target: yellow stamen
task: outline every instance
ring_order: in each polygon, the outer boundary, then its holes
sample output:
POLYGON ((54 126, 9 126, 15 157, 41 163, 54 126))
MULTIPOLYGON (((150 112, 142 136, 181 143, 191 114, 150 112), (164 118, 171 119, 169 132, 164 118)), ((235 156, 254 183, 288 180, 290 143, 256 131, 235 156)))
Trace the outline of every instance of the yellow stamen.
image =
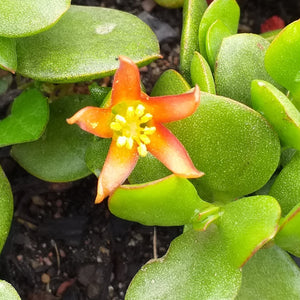
POLYGON ((140 135, 140 139, 143 143, 147 145, 147 144, 151 144, 149 143, 151 142, 149 137, 146 135, 140 135))
POLYGON ((127 137, 123 136, 119 136, 117 139, 117 142, 116 143, 118 147, 121 147, 125 145, 127 141, 127 137))
POLYGON ((110 127, 112 130, 119 131, 122 129, 122 125, 120 123, 116 122, 112 122, 110 125, 110 127))
POLYGON ((136 107, 135 112, 135 114, 139 117, 140 117, 144 114, 145 108, 142 104, 140 104, 136 107))
POLYGON ((125 124, 127 123, 126 119, 122 116, 118 114, 115 116, 115 120, 120 123, 125 124))
POLYGON ((153 134, 156 130, 156 127, 149 127, 145 126, 144 130, 144 134, 149 135, 153 134))
POLYGON ((133 138, 132 137, 128 137, 126 143, 126 148, 130 150, 131 149, 132 149, 134 142, 133 138))
POLYGON ((134 109, 134 107, 132 106, 130 106, 127 108, 126 117, 131 118, 133 118, 135 114, 134 109))
POLYGON ((127 106, 126 110, 122 109, 122 113, 116 114, 113 120, 110 124, 110 128, 115 132, 116 144, 119 148, 124 146, 129 150, 133 148, 136 142, 138 154, 144 158, 147 154, 147 145, 151 143, 151 139, 152 138, 148 137, 156 131, 156 127, 152 126, 151 128, 147 126, 148 122, 153 118, 152 114, 145 112, 146 108, 141 104, 136 105, 138 106, 127 106))
POLYGON ((147 154, 147 149, 146 145, 141 143, 138 147, 137 149, 140 156, 145 157, 147 154))
POLYGON ((146 114, 145 115, 140 118, 142 119, 140 119, 142 124, 146 123, 151 120, 153 116, 151 115, 153 114, 148 113, 146 114))

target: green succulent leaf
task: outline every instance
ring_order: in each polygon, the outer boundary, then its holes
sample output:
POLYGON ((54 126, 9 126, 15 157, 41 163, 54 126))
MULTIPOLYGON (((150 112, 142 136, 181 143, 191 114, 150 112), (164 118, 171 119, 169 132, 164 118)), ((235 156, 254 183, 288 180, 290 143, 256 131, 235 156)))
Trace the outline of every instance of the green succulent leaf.
POLYGON ((0 147, 15 144, 33 141, 37 140, 43 133, 46 127, 49 117, 49 111, 47 98, 45 98, 37 89, 30 89, 25 91, 14 100, 10 115, 4 119, 0 121, 0 147))
POLYGON ((155 2, 164 7, 171 8, 175 8, 182 7, 184 2, 184 0, 155 0, 155 2))
POLYGON ((174 95, 184 93, 190 90, 191 87, 189 85, 183 77, 176 71, 171 69, 166 71, 159 77, 152 90, 151 95, 151 96, 164 95, 174 95))
POLYGON ((147 299, 165 300, 172 299, 235 299, 240 285, 240 266, 246 262, 265 242, 274 236, 280 214, 280 208, 276 200, 268 196, 257 196, 242 199, 227 205, 223 209, 223 214, 218 220, 218 226, 212 224, 206 231, 198 232, 191 230, 186 231, 172 242, 166 255, 158 260, 153 260, 144 265, 134 278, 129 287, 125 299, 147 299))
POLYGON ((207 7, 207 3, 206 0, 185 0, 183 8, 183 23, 181 39, 180 64, 180 70, 184 77, 191 83, 190 67, 191 61, 193 57, 195 51, 199 51, 198 37, 199 25, 203 14, 207 7))
POLYGON ((265 59, 265 63, 266 69, 273 79, 286 88, 291 91, 291 92, 294 97, 296 102, 298 102, 297 107, 300 107, 299 103, 300 99, 300 50, 299 52, 300 44, 300 20, 297 20, 284 28, 278 35, 271 44, 266 53, 265 59))
POLYGON ((234 299, 241 283, 241 274, 238 268, 234 267, 230 260, 230 256, 221 238, 217 227, 212 225, 205 232, 197 232, 193 230, 187 231, 177 238, 173 240, 166 255, 158 260, 153 260, 144 265, 131 282, 125 297, 126 300, 163 300, 206 299, 234 299))
POLYGON ((0 280, 0 299, 13 300, 21 300, 20 296, 18 294, 12 285, 7 282, 3 280, 0 280))
POLYGON ((232 255, 231 260, 237 267, 241 267, 251 256, 267 242, 274 237, 277 231, 281 213, 281 209, 279 204, 273 197, 260 195, 262 196, 258 196, 246 197, 225 205, 223 214, 218 221, 219 221, 220 230, 224 240, 228 240, 228 251, 232 255))
POLYGON ((222 21, 218 20, 216 20, 209 28, 207 31, 206 38, 206 48, 207 58, 209 63, 212 70, 214 70, 216 61, 216 58, 220 48, 223 39, 228 36, 233 35, 232 34, 229 29, 222 21))
POLYGON ((17 162, 27 171, 37 177, 47 181, 60 182, 77 180, 90 174, 85 162, 85 153, 94 136, 81 130, 77 125, 68 125, 65 119, 70 117, 80 109, 86 106, 96 106, 95 101, 88 96, 69 96, 53 102, 50 106, 50 117, 48 125, 44 133, 40 139, 34 142, 17 145, 13 146, 12 151, 12 155, 17 162))
POLYGON ((251 84, 252 80, 257 79, 268 81, 275 85, 274 82, 265 69, 264 64, 264 58, 266 50, 270 43, 260 36, 253 34, 236 34, 223 39, 217 58, 217 65, 215 69, 215 81, 217 93, 218 94, 234 99, 250 106, 251 106, 251 84))
MULTIPOLYGON (((1 213, 0 226, 0 252, 1 252, 9 232, 12 219, 13 215, 13 197, 10 185, 0 165, 0 209, 1 213)), ((0 290, 0 296, 1 294, 1 288, 0 290)))
POLYGON ((27 77, 42 81, 61 83, 83 81, 102 77, 112 75, 119 66, 117 59, 119 55, 125 55, 140 65, 144 65, 159 57, 159 47, 158 42, 154 34, 146 24, 136 17, 130 14, 116 10, 98 7, 72 6, 56 25, 44 32, 34 36, 18 39, 17 44, 18 65, 17 72, 27 77))
POLYGON ((214 80, 209 66, 207 62, 199 52, 195 52, 191 62, 191 77, 193 85, 197 84, 200 88, 201 91, 206 92, 213 94, 216 94, 214 80))
POLYGON ((17 60, 16 47, 16 43, 15 39, 6 38, 0 36, 0 68, 11 72, 14 73, 17 67, 17 60))
POLYGON ((286 217, 282 220, 281 225, 275 239, 276 244, 282 248, 283 249, 291 253, 296 256, 300 257, 300 203, 294 207, 286 217))
POLYGON ((259 34, 271 43, 277 36, 281 31, 283 29, 278 29, 270 31, 269 31, 259 34))
POLYGON ((300 174, 300 154, 298 150, 293 156, 291 160, 281 171, 277 177, 273 185, 272 186, 269 194, 275 198, 279 202, 282 209, 283 216, 286 216, 300 201, 300 180, 299 182, 300 174))
POLYGON ((113 195, 109 198, 109 208, 112 213, 117 216, 124 219, 134 221, 146 225, 171 226, 177 226, 197 222, 204 215, 211 212, 214 206, 200 199, 193 185, 186 179, 172 175, 157 181, 139 185, 125 185, 116 190, 113 195))
POLYGON ((264 299, 300 299, 300 270, 288 254, 277 246, 272 246, 274 247, 260 249, 245 265, 242 270, 242 284, 238 295, 237 300, 264 299))
POLYGON ((50 0, 52 1, 42 0, 35 1, 29 0, 1 0, 0 5, 0 36, 11 37, 18 37, 31 35, 45 30, 54 25, 58 20, 69 8, 71 0, 50 0))
POLYGON ((214 0, 209 6, 203 15, 200 23, 199 30, 199 38, 198 36, 199 42, 200 52, 202 56, 206 59, 208 58, 206 51, 207 32, 212 24, 216 21, 219 20, 228 28, 231 34, 237 33, 238 26, 239 22, 240 12, 239 6, 235 0, 214 0))
MULTIPOLYGON (((277 168, 280 157, 280 144, 277 134, 270 125, 259 113, 240 103, 227 98, 222 97, 202 92, 199 106, 196 112, 188 118, 167 124, 172 133, 180 140, 185 147, 196 167, 205 173, 203 177, 192 180, 201 198, 207 201, 218 201, 223 202, 230 201, 251 193, 264 186, 277 168)), ((159 179, 170 174, 162 164, 148 154, 145 158, 140 159, 136 167, 129 178, 131 183, 141 183, 159 179)))
POLYGON ((287 97, 280 91, 271 84, 267 82, 260 80, 253 80, 251 86, 251 95, 252 107, 256 110, 260 112, 270 123, 274 127, 278 134, 281 141, 284 146, 291 147, 300 150, 300 113, 297 109, 287 97))

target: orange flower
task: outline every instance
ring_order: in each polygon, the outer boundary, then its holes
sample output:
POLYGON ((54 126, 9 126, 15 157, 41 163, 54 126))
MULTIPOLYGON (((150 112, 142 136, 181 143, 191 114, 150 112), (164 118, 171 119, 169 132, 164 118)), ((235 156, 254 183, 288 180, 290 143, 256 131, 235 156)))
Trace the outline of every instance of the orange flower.
POLYGON ((148 151, 158 159, 175 174, 182 177, 197 178, 204 174, 195 168, 186 150, 176 137, 166 128, 160 124, 179 120, 185 118, 194 113, 200 103, 200 92, 197 86, 190 92, 185 94, 172 96, 150 97, 141 91, 140 84, 140 77, 138 67, 128 57, 119 56, 120 66, 115 75, 112 88, 111 102, 109 108, 86 107, 77 112, 73 117, 66 120, 70 124, 77 124, 84 130, 103 138, 112 138, 112 142, 98 181, 97 197, 95 202, 99 203, 125 181, 136 165, 139 156, 145 157, 148 151))

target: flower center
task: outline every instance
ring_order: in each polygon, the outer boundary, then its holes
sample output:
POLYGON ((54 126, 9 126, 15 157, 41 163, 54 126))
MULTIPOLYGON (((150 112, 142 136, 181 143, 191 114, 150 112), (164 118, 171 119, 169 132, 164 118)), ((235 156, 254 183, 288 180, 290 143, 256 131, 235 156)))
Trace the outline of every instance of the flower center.
POLYGON ((117 137, 116 143, 119 148, 124 146, 128 149, 132 149, 135 142, 138 146, 137 149, 140 156, 145 157, 147 154, 147 145, 151 143, 149 136, 153 134, 157 129, 153 126, 151 127, 147 126, 148 122, 153 118, 152 114, 145 112, 145 108, 142 104, 138 104, 136 107, 132 106, 128 106, 126 111, 124 115, 120 114, 116 114, 113 120, 110 125, 110 127, 115 133, 117 137))

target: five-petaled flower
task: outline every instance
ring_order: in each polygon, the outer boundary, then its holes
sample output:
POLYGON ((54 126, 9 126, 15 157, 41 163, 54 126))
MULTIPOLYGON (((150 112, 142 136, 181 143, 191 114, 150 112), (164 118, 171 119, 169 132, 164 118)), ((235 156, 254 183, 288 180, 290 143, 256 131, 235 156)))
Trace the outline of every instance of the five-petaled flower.
POLYGON ((139 156, 145 157, 148 151, 160 161, 175 174, 182 177, 193 178, 199 177, 204 174, 196 169, 184 147, 174 135, 161 124, 182 119, 194 113, 200 103, 200 92, 197 85, 191 92, 179 95, 154 97, 150 97, 141 91, 140 82, 140 76, 138 68, 128 57, 119 56, 120 65, 115 75, 112 88, 111 101, 108 108, 86 107, 77 112, 73 117, 66 120, 70 124, 77 124, 84 130, 103 138, 112 138, 112 142, 102 170, 99 177, 96 203, 99 203, 125 181, 135 166, 139 156))

